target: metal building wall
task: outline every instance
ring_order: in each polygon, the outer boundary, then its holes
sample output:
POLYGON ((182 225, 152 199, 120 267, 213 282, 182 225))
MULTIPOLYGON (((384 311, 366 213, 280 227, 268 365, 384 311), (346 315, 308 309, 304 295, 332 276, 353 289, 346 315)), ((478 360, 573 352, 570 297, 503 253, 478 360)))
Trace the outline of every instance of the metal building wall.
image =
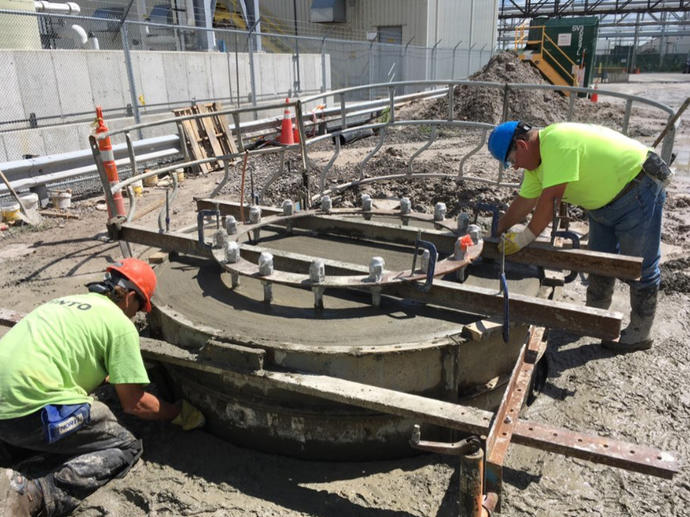
POLYGON ((460 48, 472 47, 479 50, 484 47, 489 50, 495 47, 496 43, 498 7, 496 0, 438 0, 439 14, 432 16, 431 11, 435 11, 435 0, 430 0, 430 18, 432 22, 436 16, 438 22, 435 40, 433 33, 429 36, 428 46, 432 46, 436 41, 441 40, 440 47, 451 48, 462 41, 460 48))
MULTIPOLYGON (((307 26, 311 34, 317 33, 323 36, 329 36, 342 39, 342 35, 345 31, 354 32, 364 37, 366 32, 374 32, 378 26, 392 26, 401 25, 403 29, 403 42, 407 42, 412 38, 411 44, 425 46, 427 41, 427 0, 346 0, 346 23, 339 23, 329 24, 309 22, 312 0, 296 0, 298 27, 307 26)), ((289 22, 293 20, 294 14, 292 1, 284 0, 260 0, 261 15, 271 18, 278 18, 289 22)), ((459 3, 467 0, 452 0, 459 3)))

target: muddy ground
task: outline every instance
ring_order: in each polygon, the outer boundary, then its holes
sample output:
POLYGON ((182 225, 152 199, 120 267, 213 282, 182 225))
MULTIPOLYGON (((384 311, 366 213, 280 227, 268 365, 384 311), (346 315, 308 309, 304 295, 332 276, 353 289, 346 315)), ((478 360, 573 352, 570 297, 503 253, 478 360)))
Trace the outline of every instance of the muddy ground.
MULTIPOLYGON (((151 516, 173 515, 198 516, 455 516, 458 474, 454 458, 429 454, 401 460, 352 463, 303 461, 236 447, 202 431, 185 433, 168 424, 144 422, 120 415, 126 425, 145 441, 143 458, 124 479, 115 480, 85 500, 73 514, 79 517, 108 515, 151 516)), ((521 416, 533 420, 660 448, 676 454, 686 465, 690 454, 690 349, 689 234, 690 176, 682 167, 670 190, 665 209, 663 285, 655 329, 657 341, 651 351, 616 356, 600 347, 597 340, 556 330, 551 332, 547 354, 550 366, 545 390, 521 416)), ((664 480, 512 445, 506 462, 502 516, 598 516, 690 515, 690 468, 686 467, 672 480, 664 480)), ((80 219, 50 218, 40 228, 14 227, 0 234, 0 306, 23 312, 55 296, 82 290, 85 283, 99 279, 106 263, 121 256, 119 246, 105 237, 105 213, 97 208, 97 198, 77 200, 69 213, 80 219)), ((411 196, 415 209, 430 212, 435 201, 445 201, 451 216, 481 200, 509 203, 515 189, 495 189, 465 182, 459 190, 451 180, 429 180, 421 184, 395 182, 361 188, 380 197, 411 196)), ((462 135, 446 134, 415 162, 421 171, 455 171, 468 146, 462 135)), ((220 173, 185 178, 173 215, 174 228, 194 223, 193 197, 207 196, 220 180, 220 173)), ((372 159, 366 174, 386 174, 404 167, 416 147, 413 136, 403 130, 372 159)), ((348 147, 334 169, 333 182, 354 178, 357 172, 352 165, 371 148, 372 141, 361 141, 348 147)), ((283 179, 265 197, 265 203, 279 203, 287 195, 296 196, 302 184, 298 174, 283 179)), ((690 95, 689 82, 669 84, 651 81, 644 86, 658 99, 674 97, 690 95)), ((642 112, 633 124, 641 141, 653 140, 663 124, 642 112)), ((164 187, 147 188, 139 204, 143 213, 164 199, 164 187)), ((469 169, 478 175, 494 173, 494 162, 481 152, 470 162, 469 169)), ((563 300, 583 304, 585 287, 579 279, 564 291, 563 300)), ((249 163, 257 185, 268 176, 275 162, 249 163)), ((627 286, 618 282, 613 309, 627 312, 627 286)), ((238 199, 239 182, 236 176, 225 189, 223 197, 238 199)), ((321 166, 328 160, 331 151, 326 146, 312 157, 321 166)), ((136 221, 155 228, 156 213, 151 211, 136 221)), ((119 413, 118 403, 107 389, 100 395, 119 413)), ((338 203, 351 204, 361 192, 347 192, 338 203)), ((135 256, 146 256, 154 250, 134 245, 135 256)), ((690 132, 690 126, 684 122, 680 129, 684 139, 690 132)))

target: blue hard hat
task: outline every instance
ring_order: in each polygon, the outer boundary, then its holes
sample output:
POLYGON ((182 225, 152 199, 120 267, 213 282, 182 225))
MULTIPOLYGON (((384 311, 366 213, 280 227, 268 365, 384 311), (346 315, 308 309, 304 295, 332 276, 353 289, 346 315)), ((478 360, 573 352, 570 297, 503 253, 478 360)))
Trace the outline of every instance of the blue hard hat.
POLYGON ((506 161, 515 132, 519 124, 519 121, 507 121, 495 127, 490 134, 488 142, 488 147, 490 152, 496 159, 503 163, 504 167, 509 167, 509 165, 506 161))

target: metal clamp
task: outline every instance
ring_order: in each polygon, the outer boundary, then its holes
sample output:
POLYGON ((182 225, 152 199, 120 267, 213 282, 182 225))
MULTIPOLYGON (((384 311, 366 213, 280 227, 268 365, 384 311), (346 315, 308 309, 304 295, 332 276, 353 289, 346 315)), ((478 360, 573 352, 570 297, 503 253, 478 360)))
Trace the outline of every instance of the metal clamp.
POLYGON ((198 241, 201 246, 210 247, 212 246, 205 243, 204 234, 204 218, 207 216, 216 216, 216 228, 220 228, 220 211, 217 209, 204 209, 198 211, 197 218, 198 241))
POLYGON ((494 204, 481 202, 475 205, 475 223, 476 223, 479 211, 488 211, 492 213, 491 233, 492 237, 496 235, 500 211, 500 207, 494 204))
POLYGON ((430 242, 421 240, 418 236, 415 242, 415 247, 412 266, 411 269, 411 274, 414 275, 418 253, 420 248, 425 249, 429 251, 429 258, 425 282, 424 284, 417 284, 416 287, 423 292, 428 292, 432 285, 438 254, 437 250, 434 244, 430 242))

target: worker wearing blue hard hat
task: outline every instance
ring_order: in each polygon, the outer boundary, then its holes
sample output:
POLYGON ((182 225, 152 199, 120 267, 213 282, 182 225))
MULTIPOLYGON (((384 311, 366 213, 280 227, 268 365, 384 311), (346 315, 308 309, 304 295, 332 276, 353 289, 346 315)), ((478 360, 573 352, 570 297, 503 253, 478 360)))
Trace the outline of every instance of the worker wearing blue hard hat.
MULTIPOLYGON (((665 187, 673 174, 665 162, 650 148, 616 131, 600 126, 577 123, 556 123, 539 130, 521 121, 509 121, 496 126, 491 132, 488 143, 489 152, 505 166, 525 169, 519 193, 498 223, 497 233, 503 236, 498 249, 509 255, 517 252, 532 242, 552 221, 554 204, 563 201, 580 206, 587 211, 589 222, 589 250, 638 256, 643 258, 641 280, 630 283, 630 324, 622 332, 619 340, 602 342, 606 348, 624 352, 646 349, 652 346, 651 330, 655 314, 658 289, 660 282, 660 240, 663 205, 666 197, 665 187), (524 229, 517 231, 510 229, 533 211, 532 218, 524 229)), ((587 291, 587 305, 605 309, 610 306, 615 278, 591 274, 587 291)))

